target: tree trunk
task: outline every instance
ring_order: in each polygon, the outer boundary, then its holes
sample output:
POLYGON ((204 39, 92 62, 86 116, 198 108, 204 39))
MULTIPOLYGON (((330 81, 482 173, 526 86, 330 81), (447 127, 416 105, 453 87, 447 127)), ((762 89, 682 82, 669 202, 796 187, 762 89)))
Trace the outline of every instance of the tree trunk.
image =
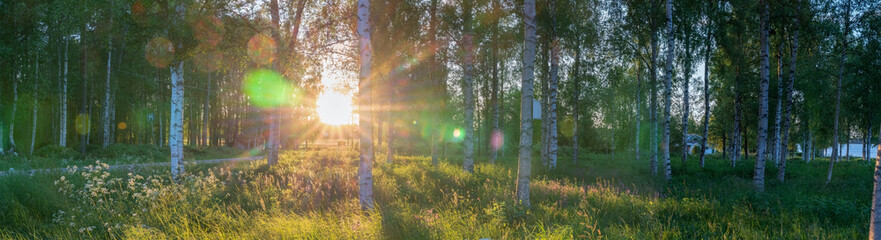
POLYGON ((757 136, 757 142, 756 159, 754 175, 754 185, 757 191, 764 192, 765 152, 767 145, 768 111, 769 71, 769 48, 768 44, 769 24, 769 8, 766 0, 761 2, 763 10, 761 25, 761 48, 760 52, 761 62, 759 108, 757 136))
POLYGON ((525 0, 524 5, 524 47, 522 68, 521 91, 520 131, 518 168, 516 184, 516 201, 528 207, 530 206, 529 189, 531 170, 532 140, 533 98, 533 86, 535 54, 536 32, 537 25, 535 17, 536 15, 535 0, 525 0))
POLYGON ((650 170, 653 176, 658 174, 658 131, 659 133, 657 114, 658 105, 657 101, 658 97, 657 88, 657 71, 658 65, 657 61, 659 45, 657 27, 655 18, 652 18, 651 23, 652 27, 651 36, 651 50, 650 83, 651 91, 650 108, 651 130, 650 147, 651 151, 650 170))
POLYGON ((777 98, 777 104, 775 118, 776 118, 775 123, 774 131, 775 133, 771 142, 773 147, 771 151, 775 163, 779 166, 781 153, 780 154, 781 144, 781 128, 783 101, 783 92, 784 84, 782 66, 782 49, 783 47, 782 43, 778 43, 776 56, 777 64, 777 81, 778 85, 777 98))
POLYGON ((60 103, 61 107, 60 114, 59 113, 60 118, 59 129, 60 129, 59 136, 59 146, 66 147, 67 117, 67 110, 68 80, 67 76, 68 74, 68 62, 69 39, 65 39, 64 61, 63 76, 61 98, 60 103))
POLYGON ((832 143, 833 145, 830 161, 829 170, 827 176, 826 184, 828 184, 831 180, 834 164, 838 160, 839 136, 839 125, 840 109, 841 93, 843 74, 844 74, 845 60, 848 43, 847 35, 850 29, 850 1, 847 0, 846 5, 846 11, 844 17, 844 22, 845 28, 842 37, 842 50, 840 54, 840 60, 839 69, 836 87, 836 98, 834 118, 832 143))
POLYGON ((183 107, 184 101, 184 79, 182 74, 184 66, 184 62, 172 63, 170 70, 171 76, 171 99, 169 141, 171 164, 172 179, 177 179, 180 175, 184 173, 183 134, 183 117, 184 111, 183 107))
POLYGON ((541 93, 540 97, 541 115, 541 147, 541 160, 543 166, 548 167, 548 155, 549 133, 548 129, 549 125, 548 112, 548 99, 550 71, 549 61, 550 51, 548 45, 547 40, 543 40, 542 48, 543 60, 542 64, 544 77, 541 80, 541 93))
POLYGON ((559 41, 557 37, 556 24, 557 20, 556 15, 556 0, 549 0, 550 8, 552 12, 551 47, 550 76, 548 86, 548 147, 548 160, 549 168, 553 169, 556 168, 557 162, 557 106, 558 84, 559 52, 560 52, 559 41))
POLYGON ((573 127, 573 134, 572 138, 573 144, 573 153, 572 157, 574 166, 577 166, 578 160, 578 152, 579 148, 578 141, 578 126, 580 114, 580 110, 579 106, 580 98, 581 72, 580 68, 581 64, 581 56, 580 37, 576 42, 576 52, 574 68, 573 74, 575 75, 571 78, 575 81, 573 82, 574 88, 573 115, 574 120, 573 127))
MULTIPOLYGON (((108 49, 106 72, 105 99, 104 103, 103 122, 103 142, 102 147, 106 148, 110 145, 111 133, 111 102, 111 72, 112 50, 112 38, 109 38, 108 49)), ((112 24, 112 17, 111 22, 112 24)))
MULTIPOLYGON (((492 115, 491 124, 492 129, 490 139, 489 137, 491 152, 490 163, 495 163, 499 150, 503 144, 503 138, 502 133, 499 127, 500 109, 499 99, 498 97, 500 89, 499 89, 498 66, 499 64, 497 59, 498 51, 498 46, 499 36, 498 38, 499 19, 495 19, 492 28, 492 46, 491 55, 492 67, 491 106, 492 115)), ((493 14, 500 14, 500 4, 498 0, 492 0, 493 14)))
POLYGON ((466 1, 464 5, 464 50, 464 56, 463 79, 464 85, 463 89, 465 110, 464 117, 465 136, 464 143, 464 156, 463 169, 471 174, 474 170, 474 153, 473 149, 474 129, 474 107, 473 84, 473 42, 471 30, 471 12, 472 6, 471 1, 466 1))
MULTIPOLYGON (((432 91, 434 100, 438 107, 443 104, 439 104, 444 100, 441 97, 441 80, 436 75, 436 63, 437 43, 436 39, 437 31, 437 19, 436 14, 437 10, 438 0, 431 0, 429 16, 429 34, 428 32, 430 54, 429 54, 429 80, 433 87, 432 91)), ((431 132, 432 136, 430 140, 431 146, 431 161, 433 166, 438 166, 439 162, 439 144, 442 144, 443 134, 441 124, 441 109, 437 108, 432 114, 434 128, 431 132)))
POLYGON ((87 136, 88 128, 88 109, 88 87, 87 64, 88 58, 85 40, 86 28, 84 24, 81 34, 81 48, 82 54, 81 68, 82 80, 80 105, 78 111, 79 115, 77 118, 81 122, 76 122, 77 126, 77 133, 80 138, 80 152, 85 153, 88 142, 87 136), (79 116, 87 116, 84 118, 80 118, 79 116))
POLYGON ((672 85, 673 63, 674 54, 673 56, 674 41, 673 34, 672 11, 673 0, 667 0, 666 3, 667 50, 666 55, 666 67, 664 84, 665 88, 664 96, 665 102, 664 111, 663 134, 661 146, 661 152, 664 162, 665 179, 668 181, 672 179, 672 175, 670 163, 670 120, 672 85))
MULTIPOLYGON (((872 203, 871 212, 871 217, 869 234, 869 238, 874 240, 881 239, 881 144, 878 144, 876 152, 876 160, 874 174, 874 182, 872 203)), ((881 133, 879 133, 879 143, 881 143, 881 133)), ((881 127, 879 127, 879 131, 881 131, 881 127)))
POLYGON ((709 127, 709 121, 710 107, 709 103, 710 99, 709 92, 709 67, 710 63, 711 41, 712 32, 708 29, 705 41, 705 53, 704 80, 703 87, 704 103, 703 132, 701 142, 701 148, 699 162, 699 167, 703 169, 705 162, 705 158, 707 147, 707 142, 709 127))
POLYGON ((35 66, 34 85, 33 89, 34 91, 33 95, 32 116, 31 142, 30 143, 29 153, 33 156, 34 150, 36 136, 37 122, 37 114, 39 106, 38 103, 38 90, 39 86, 37 85, 39 80, 39 54, 37 54, 37 58, 35 62, 35 66))
MULTIPOLYGON (((690 150, 688 144, 687 140, 688 136, 688 120, 690 113, 690 104, 689 95, 690 83, 692 67, 691 54, 687 54, 685 61, 683 73, 683 85, 682 89, 683 97, 682 109, 683 107, 681 129, 682 133, 681 150, 681 160, 683 164, 683 168, 685 168, 685 164, 690 150)), ((690 40, 686 39, 685 41, 685 48, 687 51, 692 48, 690 40)))
POLYGON ((635 145, 634 149, 635 151, 635 158, 636 162, 640 162, 640 142, 641 120, 642 122, 641 113, 641 105, 642 75, 640 62, 637 62, 636 67, 636 78, 637 82, 636 89, 636 103, 635 101, 636 109, 636 116, 635 145))
POLYGON ((205 99, 202 110, 202 126, 201 137, 203 146, 209 146, 209 136, 208 131, 210 124, 209 119, 210 115, 211 89, 212 81, 212 77, 213 73, 208 73, 207 86, 206 94, 205 95, 205 99))
POLYGON ((395 110, 396 99, 398 95, 398 93, 395 88, 400 74, 397 70, 392 70, 393 72, 389 78, 388 87, 389 91, 387 97, 388 106, 386 107, 387 111, 387 122, 388 122, 386 138, 386 143, 387 151, 386 155, 388 164, 392 164, 394 161, 394 154, 395 154, 393 145, 395 140, 394 133, 394 115, 393 111, 395 110))
POLYGON ((18 85, 19 79, 21 75, 21 68, 19 65, 18 74, 12 78, 13 84, 13 97, 11 116, 9 127, 9 132, 10 152, 16 152, 16 145, 14 139, 15 125, 14 127, 15 121, 17 108, 18 92, 18 85))
POLYGON ((359 123, 361 135, 360 144, 360 151, 358 173, 359 195, 359 202, 363 209, 370 210, 374 209, 373 186, 373 177, 372 168, 374 159, 372 135, 372 129, 370 115, 368 108, 371 103, 371 70, 372 51, 369 20, 369 0, 358 0, 358 31, 360 39, 360 46, 359 50, 360 58, 359 89, 359 123))
POLYGON ((793 30, 792 41, 790 48, 789 80, 786 85, 785 98, 785 103, 783 112, 782 129, 778 131, 781 135, 777 153, 779 161, 778 172, 778 180, 783 182, 785 178, 786 163, 788 156, 787 148, 789 140, 789 129, 791 125, 791 116, 793 100, 794 82, 795 82, 799 32, 798 27, 798 17, 793 17, 795 29, 793 30))
MULTIPOLYGON (((269 134, 267 142, 268 146, 267 157, 267 164, 271 166, 277 164, 278 160, 280 139, 280 109, 278 106, 269 107, 267 114, 269 118, 269 134)), ((271 30, 271 37, 277 42, 282 42, 280 37, 278 0, 270 0, 271 30)), ((278 60, 272 62, 273 68, 276 72, 284 73, 281 68, 281 64, 280 64, 278 60)), ((279 55, 285 55, 284 44, 281 44, 282 48, 278 51, 279 55)))

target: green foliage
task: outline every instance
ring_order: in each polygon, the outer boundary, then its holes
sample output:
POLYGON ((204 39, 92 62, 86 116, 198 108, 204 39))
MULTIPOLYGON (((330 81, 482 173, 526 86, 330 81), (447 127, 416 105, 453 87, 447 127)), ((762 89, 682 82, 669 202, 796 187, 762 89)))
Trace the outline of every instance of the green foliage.
MULTIPOLYGON (((168 170, 160 168, 130 175, 126 172, 107 172, 105 164, 61 174, 16 175, 0 177, 0 238, 191 238, 352 239, 517 239, 530 238, 553 239, 591 238, 630 239, 660 239, 733 238, 737 239, 792 238, 856 239, 865 237, 867 226, 864 222, 870 205, 871 166, 864 162, 842 162, 837 164, 835 181, 824 187, 825 162, 820 160, 807 163, 791 158, 787 183, 770 182, 766 193, 755 193, 750 185, 752 165, 748 159, 732 169, 726 160, 710 155, 705 169, 698 169, 693 159, 686 167, 674 160, 674 179, 668 183, 651 176, 643 163, 633 162, 628 154, 606 155, 583 154, 577 166, 563 160, 558 170, 542 169, 537 161, 531 188, 533 206, 527 209, 512 202, 516 159, 500 158, 498 165, 478 164, 474 174, 464 173, 458 162, 444 162, 432 168, 429 157, 398 155, 392 165, 379 163, 374 170, 377 211, 364 213, 357 204, 355 175, 357 152, 327 149, 320 151, 283 152, 279 164, 270 168, 259 162, 190 167, 186 176, 176 185, 166 178, 168 170)), ((561 159, 568 159, 566 149, 561 149, 561 159)))

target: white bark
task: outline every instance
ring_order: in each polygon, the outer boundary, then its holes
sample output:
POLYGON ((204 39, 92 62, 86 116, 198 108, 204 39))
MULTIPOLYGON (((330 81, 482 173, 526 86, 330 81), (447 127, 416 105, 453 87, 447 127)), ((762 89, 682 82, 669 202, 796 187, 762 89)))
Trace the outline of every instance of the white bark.
POLYGON ((709 29, 709 26, 706 27, 708 28, 705 43, 705 54, 704 61, 705 59, 704 70, 704 81, 703 86, 704 104, 703 131, 701 143, 701 147, 699 165, 700 168, 703 168, 705 163, 705 158, 707 146, 707 142, 709 126, 709 116, 710 112, 709 97, 709 71, 711 46, 711 37, 712 33, 709 29))
POLYGON ((836 98, 833 131, 832 146, 833 146, 830 160, 830 164, 826 182, 827 185, 831 180, 834 164, 834 162, 838 161, 839 149, 840 145, 838 140, 839 136, 839 125, 840 109, 841 93, 843 74, 844 74, 845 60, 848 42, 847 37, 850 26, 850 1, 846 1, 846 9, 844 17, 844 24, 845 29, 842 38, 843 43, 840 58, 839 70, 838 74, 836 92, 836 98))
POLYGON ((171 73, 171 105, 169 143, 171 159, 171 169, 172 177, 176 179, 180 174, 184 173, 183 150, 183 119, 184 89, 183 85, 184 79, 182 73, 184 66, 183 62, 179 62, 171 65, 170 71, 171 73))
POLYGON ((669 181, 672 179, 672 175, 670 161, 670 125, 671 101, 672 85, 673 63, 674 56, 673 53, 674 48, 673 29, 672 17, 673 5, 672 0, 666 0, 666 19, 667 35, 666 68, 664 83, 665 87, 664 96, 665 102, 664 111, 663 134, 661 146, 661 152, 664 162, 665 179, 669 181))
MULTIPOLYGON (((438 103, 442 101, 440 87, 442 86, 441 81, 436 75, 436 56, 437 48, 436 44, 437 26, 437 19, 436 15, 437 11, 438 0, 431 0, 429 12, 429 31, 428 35, 429 41, 429 70, 428 76, 432 87, 432 99, 438 103)), ((439 146, 443 138, 443 134, 441 131, 441 112, 439 106, 432 114, 432 119, 433 129, 431 133, 432 135, 430 140, 431 148, 431 162, 433 166, 438 166, 440 153, 439 146)))
POLYGON ((15 121, 17 108, 18 92, 18 82, 21 75, 21 70, 19 69, 17 74, 13 78, 13 101, 12 106, 11 117, 9 127, 9 133, 10 151, 15 152, 16 145, 14 139, 14 134, 15 126, 14 128, 15 121))
POLYGON ((363 209, 368 209, 372 210, 374 208, 373 185, 373 176, 372 169, 374 158, 371 119, 369 119, 370 113, 368 109, 371 102, 371 87, 372 83, 371 76, 372 47, 370 43, 371 39, 369 16, 369 12, 370 0, 358 0, 358 31, 360 39, 360 46, 359 50, 360 58, 359 89, 359 124, 361 132, 360 145, 360 152, 358 173, 359 195, 359 201, 363 209))
POLYGON ((658 92, 657 83, 657 68, 658 63, 657 59, 659 50, 658 32, 656 31, 654 17, 651 21, 653 26, 651 34, 651 48, 650 85, 651 89, 650 108, 651 133, 650 144, 651 157, 650 162, 650 170, 653 176, 658 174, 658 154, 659 149, 658 142, 658 131, 659 133, 657 115, 658 105, 657 101, 658 99, 657 90, 658 92))
POLYGON ((37 114, 39 105, 38 104, 38 96, 37 92, 38 88, 37 84, 39 80, 39 54, 37 54, 37 58, 35 62, 35 66, 34 85, 33 101, 32 110, 32 126, 31 139, 29 151, 30 155, 34 153, 34 149, 36 136, 37 122, 37 114))
POLYGON ((63 76, 61 98, 60 103, 61 107, 60 114, 60 122, 59 127, 60 131, 59 138, 59 146, 66 147, 67 129, 67 110, 68 80, 67 76, 68 74, 68 67, 69 59, 68 61, 69 40, 65 38, 64 64, 63 76))
POLYGON ((769 32, 769 7, 766 1, 761 2, 763 10, 761 24, 761 45, 760 56, 761 58, 760 75, 761 80, 760 83, 759 109, 758 118, 756 160, 753 182, 757 191, 764 192, 765 157, 765 151, 767 147, 768 110, 769 72, 769 48, 768 44, 769 32))
POLYGON ((464 40, 464 57, 463 78, 464 109, 464 125, 465 129, 463 170, 467 172, 474 172, 474 155, 473 147, 474 131, 474 107, 473 84, 473 37, 471 31, 471 4, 469 0, 465 3, 464 40))
POLYGON ((518 167, 516 186, 516 201, 526 206, 530 206, 529 191, 529 186, 531 171, 532 137, 533 89, 536 35, 536 17, 535 0, 525 0, 524 5, 524 48, 522 68, 521 90, 520 135, 518 167))
POLYGON ((787 147, 789 140, 789 130, 791 123, 791 112, 795 78, 796 76, 796 65, 797 61, 799 29, 798 28, 799 22, 797 17, 793 17, 794 25, 797 27, 793 30, 792 41, 790 48, 790 56, 789 79, 787 84, 785 93, 786 97, 782 123, 782 129, 779 131, 781 136, 777 152, 779 161, 778 170, 778 180, 783 182, 785 178, 786 163, 788 155, 787 147))
POLYGON ((111 133, 111 110, 112 112, 111 103, 111 71, 112 49, 112 38, 109 38, 108 49, 106 72, 105 97, 104 106, 103 121, 104 125, 103 136, 103 142, 102 147, 105 148, 110 145, 111 133))
POLYGON ((550 76, 548 86, 548 158, 548 162, 549 168, 553 169, 556 168, 557 162, 557 105, 558 83, 559 54, 560 50, 556 30, 556 0, 550 0, 549 4, 551 9, 552 22, 551 55, 551 61, 550 76))
MULTIPOLYGON (((491 126, 491 133, 489 138, 491 155, 490 158, 490 163, 495 163, 497 158, 498 152, 502 145, 501 132, 499 126, 500 110, 499 97, 498 97, 500 89, 499 89, 498 66, 499 64, 497 59, 498 51, 498 36, 499 20, 496 19, 492 28, 492 49, 491 53, 492 63, 491 108, 492 113, 491 126)), ((493 9, 493 13, 496 14, 500 13, 500 4, 498 0, 493 0, 492 3, 493 9)))
POLYGON ((783 101, 783 91, 784 85, 782 67, 782 44, 778 44, 778 51, 776 56, 777 60, 777 79, 778 85, 777 98, 776 117, 774 130, 775 134, 772 140, 772 144, 773 148, 771 151, 771 155, 775 161, 775 164, 779 165, 780 161, 781 137, 781 129, 783 101))

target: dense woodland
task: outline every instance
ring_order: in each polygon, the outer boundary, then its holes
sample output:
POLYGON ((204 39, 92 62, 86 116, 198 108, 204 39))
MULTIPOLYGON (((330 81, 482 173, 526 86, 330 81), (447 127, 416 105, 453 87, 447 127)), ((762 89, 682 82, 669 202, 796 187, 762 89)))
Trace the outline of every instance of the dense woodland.
MULTIPOLYGON (((516 165, 515 202, 529 208, 532 167, 553 170, 564 162, 576 164, 590 153, 632 159, 648 173, 670 181, 686 165, 703 169, 711 154, 733 169, 750 163, 753 192, 765 192, 767 182, 787 184, 787 160, 811 161, 828 157, 828 174, 814 177, 832 182, 836 163, 849 160, 872 162, 881 133, 881 2, 869 0, 711 0, 473 0, 276 0, 254 1, 160 0, 84 1, 16 0, 0 2, 0 145, 5 158, 32 155, 41 148, 68 148, 84 154, 117 144, 151 144, 169 153, 174 178, 184 172, 184 146, 221 146, 264 151, 269 166, 279 163, 279 152, 307 148, 328 131, 337 131, 347 147, 358 151, 357 183, 361 208, 374 209, 374 165, 397 162, 396 154, 425 155, 435 167, 444 162, 458 163, 465 172, 475 173, 475 162, 492 164, 504 160, 516 165), (334 90, 352 98, 338 104, 355 106, 355 116, 341 127, 322 123, 316 101, 319 95, 334 90), (862 144, 861 158, 836 146, 852 143, 862 144), (820 154, 831 146, 831 155, 820 154)), ((872 203, 871 237, 881 237, 881 215, 874 212, 881 202, 872 203)), ((875 198, 880 197, 881 168, 875 168, 875 198)))

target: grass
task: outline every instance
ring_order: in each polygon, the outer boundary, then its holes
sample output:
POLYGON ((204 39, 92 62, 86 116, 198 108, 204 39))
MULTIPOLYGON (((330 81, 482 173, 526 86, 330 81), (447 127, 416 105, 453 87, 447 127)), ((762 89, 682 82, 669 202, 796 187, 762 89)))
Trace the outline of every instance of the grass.
POLYGON ((575 165, 561 148, 560 165, 556 170, 545 169, 535 160, 531 189, 532 207, 526 208, 513 203, 516 156, 510 154, 493 166, 480 157, 474 174, 463 173, 460 160, 451 159, 434 168, 428 157, 416 155, 397 156, 393 165, 385 164, 385 156, 378 154, 374 170, 376 210, 364 213, 358 205, 355 177, 357 153, 348 149, 284 152, 279 164, 270 168, 261 162, 189 166, 180 184, 170 182, 167 169, 159 168, 130 175, 126 172, 108 172, 99 166, 70 173, 0 177, 0 238, 26 239, 35 238, 189 239, 196 238, 219 239, 263 238, 274 239, 563 239, 583 238, 600 239, 859 239, 867 236, 872 186, 872 165, 866 162, 850 161, 837 163, 831 184, 824 185, 828 161, 804 162, 796 158, 789 160, 787 182, 777 182, 774 164, 768 164, 766 193, 756 193, 751 186, 753 162, 744 159, 733 169, 728 161, 715 156, 709 158, 705 169, 697 168, 697 159, 690 159, 684 168, 678 158, 673 160, 674 178, 669 182, 650 174, 646 157, 637 162, 632 155, 585 155, 575 165))
MULTIPOLYGON (((5 171, 11 169, 19 170, 36 169, 62 168, 70 166, 86 166, 99 161, 113 165, 122 164, 129 164, 163 162, 169 162, 168 147, 159 147, 149 144, 134 145, 122 144, 113 144, 104 149, 99 145, 90 145, 86 154, 82 154, 73 148, 51 145, 36 150, 33 155, 19 154, 10 154, 0 155, 0 171, 5 171)), ((197 160, 239 157, 259 154, 259 151, 252 152, 228 147, 218 147, 186 146, 185 151, 185 160, 197 160)))

